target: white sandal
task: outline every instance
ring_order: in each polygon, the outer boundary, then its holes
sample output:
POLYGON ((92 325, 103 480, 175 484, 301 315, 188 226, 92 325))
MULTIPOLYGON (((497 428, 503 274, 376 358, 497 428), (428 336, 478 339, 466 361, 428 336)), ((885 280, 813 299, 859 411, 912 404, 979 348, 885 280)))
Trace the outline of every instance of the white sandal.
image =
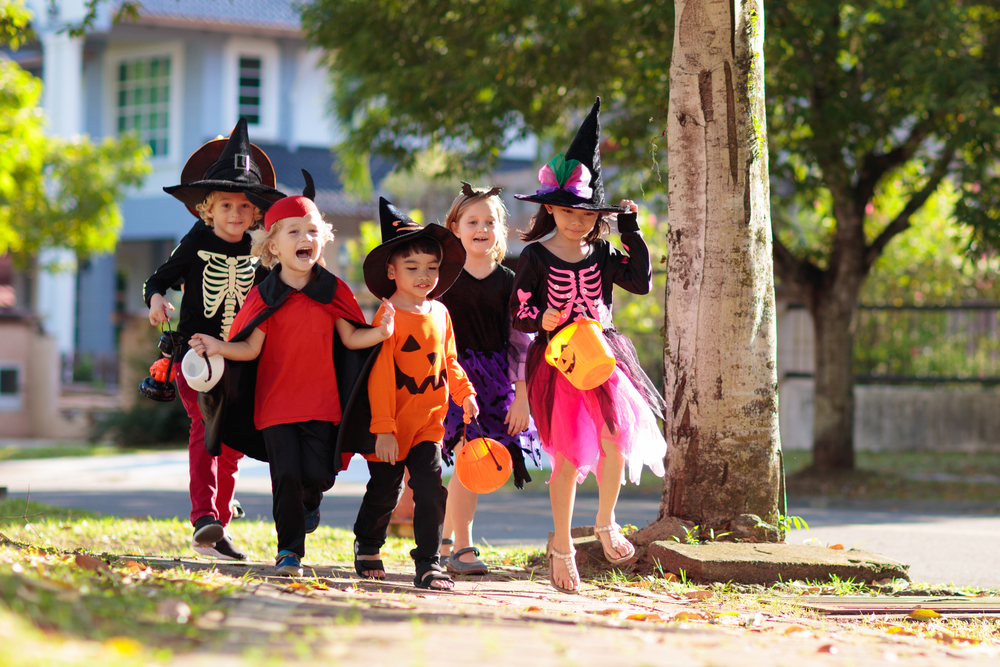
POLYGON ((547 555, 549 563, 549 577, 550 583, 557 591, 568 594, 578 594, 580 591, 580 579, 575 560, 576 550, 571 547, 570 553, 563 553, 558 551, 549 544, 547 555), (563 561, 568 571, 571 580, 576 584, 576 588, 571 589, 560 586, 555 583, 553 560, 555 557, 563 561))
POLYGON ((624 536, 621 532, 621 528, 613 522, 605 526, 594 526, 594 533, 601 545, 606 560, 611 564, 622 564, 632 559, 635 555, 635 548, 624 536), (614 551, 610 552, 598 535, 601 533, 608 533, 611 547, 614 551), (628 546, 628 555, 624 557, 617 557, 616 554, 621 552, 621 547, 628 546))

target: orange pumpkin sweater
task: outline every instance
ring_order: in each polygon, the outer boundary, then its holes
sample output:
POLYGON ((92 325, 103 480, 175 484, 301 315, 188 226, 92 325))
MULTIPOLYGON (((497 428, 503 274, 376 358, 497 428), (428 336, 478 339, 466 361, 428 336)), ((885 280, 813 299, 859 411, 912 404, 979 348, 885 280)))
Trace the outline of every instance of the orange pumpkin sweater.
MULTIPOLYGON (((451 319, 446 306, 433 300, 429 314, 422 314, 396 309, 393 335, 385 341, 370 373, 368 388, 372 412, 371 433, 394 433, 399 446, 398 460, 404 460, 413 444, 426 441, 439 442, 444 438, 443 421, 448 409, 448 393, 459 406, 467 397, 476 395, 474 389, 458 362, 451 319)), ((373 326, 380 326, 384 307, 380 307, 373 320, 373 326)), ((380 460, 374 453, 365 457, 373 462, 380 460)))

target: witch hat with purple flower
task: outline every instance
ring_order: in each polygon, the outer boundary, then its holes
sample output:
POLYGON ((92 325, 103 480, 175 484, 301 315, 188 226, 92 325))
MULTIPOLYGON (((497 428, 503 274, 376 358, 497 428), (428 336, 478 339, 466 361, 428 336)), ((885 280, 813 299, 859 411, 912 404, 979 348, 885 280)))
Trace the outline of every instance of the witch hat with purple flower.
POLYGON ((627 208, 611 205, 605 202, 604 188, 601 172, 600 139, 600 124, 599 117, 601 101, 598 97, 590 112, 582 124, 565 154, 560 153, 540 169, 538 176, 542 187, 533 194, 528 195, 514 194, 516 199, 542 204, 604 212, 625 212, 627 208))

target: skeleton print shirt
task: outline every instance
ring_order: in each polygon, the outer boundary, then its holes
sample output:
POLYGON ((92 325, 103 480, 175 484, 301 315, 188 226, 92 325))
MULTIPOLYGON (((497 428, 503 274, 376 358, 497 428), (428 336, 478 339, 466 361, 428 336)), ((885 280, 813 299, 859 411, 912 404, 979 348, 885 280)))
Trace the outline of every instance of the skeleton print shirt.
POLYGON ((180 289, 183 284, 183 294, 177 331, 187 340, 192 334, 200 333, 227 340, 230 326, 252 287, 266 277, 267 272, 250 253, 251 241, 247 233, 239 243, 229 243, 216 236, 212 228, 199 220, 172 252, 170 258, 144 283, 144 299, 148 307, 154 293, 164 295, 169 288, 180 289))
POLYGON ((557 257, 540 243, 531 243, 521 252, 510 302, 514 328, 527 333, 541 332, 541 318, 546 309, 554 308, 565 312, 555 332, 576 320, 587 318, 599 321, 604 329, 612 328, 612 284, 617 285, 635 294, 647 294, 652 288, 652 277, 648 249, 639 232, 635 215, 619 214, 618 225, 625 254, 603 239, 592 243, 589 256, 579 262, 569 263, 557 257))

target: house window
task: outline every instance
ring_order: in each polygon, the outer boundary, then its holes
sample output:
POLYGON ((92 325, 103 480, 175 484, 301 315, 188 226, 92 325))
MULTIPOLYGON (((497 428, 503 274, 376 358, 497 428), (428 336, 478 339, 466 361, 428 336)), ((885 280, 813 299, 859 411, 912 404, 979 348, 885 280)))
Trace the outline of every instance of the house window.
POLYGON ((170 56, 161 56, 121 62, 118 67, 117 100, 117 129, 119 133, 130 131, 136 131, 151 147, 153 156, 165 156, 168 152, 170 56))
POLYGON ((14 368, 0 368, 0 396, 16 396, 19 390, 18 383, 18 369, 14 368))
POLYGON ((248 123, 252 125, 259 125, 261 114, 261 97, 262 61, 260 57, 250 57, 240 56, 239 61, 238 106, 238 115, 246 118, 248 123))

